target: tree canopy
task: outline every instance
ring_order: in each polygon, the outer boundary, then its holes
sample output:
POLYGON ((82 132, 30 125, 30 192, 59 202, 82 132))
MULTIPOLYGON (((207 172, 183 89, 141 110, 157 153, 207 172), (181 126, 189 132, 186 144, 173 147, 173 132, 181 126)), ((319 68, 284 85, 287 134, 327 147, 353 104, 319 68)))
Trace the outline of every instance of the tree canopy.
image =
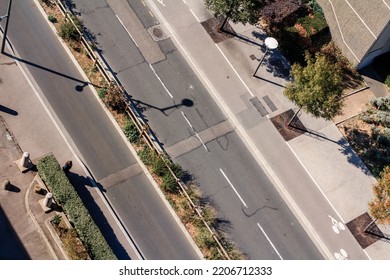
POLYGON ((390 223, 390 166, 388 166, 382 171, 381 177, 378 181, 378 183, 373 186, 375 197, 369 204, 370 210, 371 215, 375 218, 381 223, 390 223))
POLYGON ((244 24, 248 23, 253 24, 257 23, 260 17, 260 10, 265 4, 266 0, 205 0, 206 7, 214 12, 216 16, 221 15, 227 17, 235 23, 240 22, 244 24))
POLYGON ((329 120, 341 113, 343 103, 341 98, 343 89, 341 69, 338 65, 329 61, 326 56, 318 52, 314 58, 307 54, 305 56, 306 66, 302 66, 298 64, 293 64, 291 73, 294 81, 287 85, 284 94, 297 105, 305 111, 316 117, 321 117, 329 120))

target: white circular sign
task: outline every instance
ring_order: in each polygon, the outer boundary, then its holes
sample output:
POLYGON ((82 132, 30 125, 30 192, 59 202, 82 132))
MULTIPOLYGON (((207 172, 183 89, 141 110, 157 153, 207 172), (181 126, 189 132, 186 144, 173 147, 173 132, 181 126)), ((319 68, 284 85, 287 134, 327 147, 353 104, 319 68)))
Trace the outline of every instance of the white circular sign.
POLYGON ((265 42, 266 47, 271 50, 276 49, 278 46, 278 42, 275 38, 271 37, 267 37, 264 42, 265 42))

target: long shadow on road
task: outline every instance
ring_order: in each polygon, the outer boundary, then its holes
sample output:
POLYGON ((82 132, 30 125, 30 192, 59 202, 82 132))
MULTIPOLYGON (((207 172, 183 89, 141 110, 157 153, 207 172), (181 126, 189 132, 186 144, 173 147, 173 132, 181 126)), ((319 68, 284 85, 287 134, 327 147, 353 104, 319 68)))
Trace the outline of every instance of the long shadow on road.
POLYGON ((94 187, 91 183, 89 179, 85 177, 75 173, 69 172, 68 177, 70 181, 75 188, 81 199, 88 210, 92 218, 98 227, 101 231, 107 242, 112 249, 119 260, 129 260, 131 259, 129 255, 117 238, 113 230, 107 220, 99 205, 97 205, 95 201, 90 192, 94 187))

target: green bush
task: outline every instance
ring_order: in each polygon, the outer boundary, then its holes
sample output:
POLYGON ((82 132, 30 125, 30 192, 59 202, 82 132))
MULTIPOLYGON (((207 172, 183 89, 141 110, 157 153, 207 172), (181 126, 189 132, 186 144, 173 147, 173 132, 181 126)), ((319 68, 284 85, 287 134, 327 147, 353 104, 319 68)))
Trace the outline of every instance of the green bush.
POLYGON ((156 156, 153 161, 151 166, 154 173, 159 176, 163 176, 169 172, 168 168, 167 167, 165 162, 162 157, 158 156, 156 156))
POLYGON ((377 109, 383 111, 390 111, 390 97, 378 97, 380 98, 372 99, 371 98, 370 103, 377 109))
POLYGON ((156 156, 156 154, 149 146, 145 144, 142 149, 138 152, 138 154, 143 163, 147 165, 151 165, 153 161, 156 156))
POLYGON ((57 22, 57 20, 54 16, 50 15, 49 14, 48 19, 49 21, 53 23, 57 22))
POLYGON ((388 128, 390 128, 390 112, 384 111, 378 111, 376 115, 376 121, 384 126, 388 128))
POLYGON ((59 36, 65 40, 68 41, 79 41, 81 36, 80 35, 78 32, 77 28, 70 22, 65 22, 60 25, 60 27, 59 36))
POLYGON ((97 260, 111 260, 116 258, 112 250, 107 243, 98 227, 97 227, 84 204, 74 188, 69 181, 56 159, 52 154, 39 160, 37 164, 38 173, 49 189, 52 192, 55 199, 62 207, 69 220, 73 225, 83 243, 87 249, 92 259, 97 260))
POLYGON ((390 75, 387 75, 384 83, 389 87, 390 87, 390 75))
POLYGON ((99 88, 98 91, 98 97, 101 99, 103 99, 105 96, 107 92, 107 88, 105 87, 101 88, 99 88))
POLYGON ((178 190, 178 184, 176 181, 176 180, 171 173, 167 173, 163 176, 162 180, 163 179, 161 184, 161 188, 166 191, 173 193, 176 193, 178 190))
POLYGON ((132 120, 128 119, 126 124, 124 128, 124 133, 126 136, 129 142, 134 143, 139 143, 140 139, 140 133, 136 126, 132 120))

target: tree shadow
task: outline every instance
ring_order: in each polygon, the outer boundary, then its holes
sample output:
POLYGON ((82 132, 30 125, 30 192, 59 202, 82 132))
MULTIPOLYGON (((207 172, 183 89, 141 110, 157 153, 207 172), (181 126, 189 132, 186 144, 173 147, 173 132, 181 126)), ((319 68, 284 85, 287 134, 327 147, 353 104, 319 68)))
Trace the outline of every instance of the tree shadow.
MULTIPOLYGON (((292 122, 289 126, 293 128, 301 131, 305 133, 311 137, 320 141, 328 141, 333 143, 339 146, 339 150, 342 154, 346 156, 348 162, 361 170, 364 174, 369 175, 371 174, 369 169, 365 161, 364 163, 359 156, 354 150, 348 140, 343 137, 336 141, 325 136, 325 134, 316 131, 300 125, 296 122, 292 122)), ((298 119, 298 116, 294 117, 298 119)))
MULTIPOLYGON (((68 172, 67 175, 70 181, 74 187, 83 202, 85 206, 88 210, 92 218, 104 236, 107 242, 119 260, 127 260, 131 259, 125 249, 117 238, 105 215, 106 215, 95 201, 90 192, 92 188, 96 187, 91 183, 93 179, 89 177, 85 177, 78 174, 72 172, 68 172)), ((103 192, 105 191, 102 185, 98 185, 98 189, 103 192)))
POLYGON ((379 178, 382 171, 383 171, 384 167, 390 164, 390 152, 389 145, 386 141, 382 142, 384 138, 382 134, 374 135, 370 134, 366 131, 355 128, 349 129, 351 128, 344 127, 344 131, 347 139, 356 152, 374 177, 379 178))
POLYGON ((264 59, 265 61, 266 67, 266 71, 270 73, 275 77, 282 78, 287 81, 292 81, 290 74, 291 67, 287 60, 286 61, 282 55, 281 55, 279 51, 275 50, 270 50, 268 51, 269 55, 264 59))
POLYGON ((17 116, 18 114, 18 112, 8 107, 1 105, 0 106, 0 111, 1 111, 8 114, 13 116, 17 116))

